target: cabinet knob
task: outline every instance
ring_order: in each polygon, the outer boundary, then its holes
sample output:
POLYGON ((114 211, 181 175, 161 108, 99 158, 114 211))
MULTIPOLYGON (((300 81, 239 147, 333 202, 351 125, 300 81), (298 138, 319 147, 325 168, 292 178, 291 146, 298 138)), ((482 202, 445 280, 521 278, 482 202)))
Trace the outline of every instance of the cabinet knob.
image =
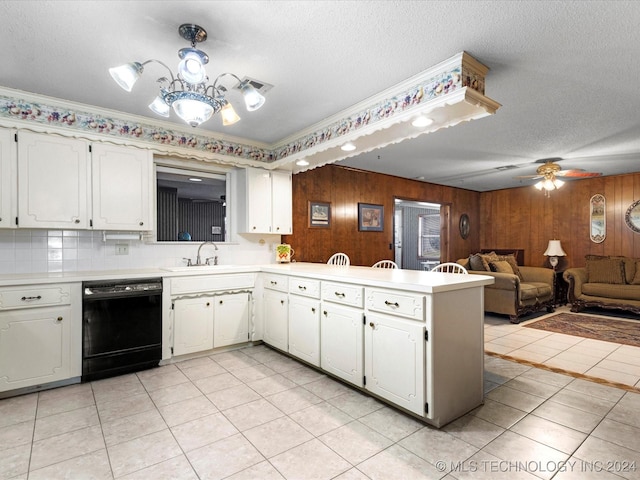
POLYGON ((144 225, 144 222, 141 221, 140 223, 139 221, 139 225, 142 226, 144 225))
POLYGON ((323 315, 326 316, 328 315, 328 313, 325 309, 325 311, 323 311, 323 315))
POLYGON ((79 224, 80 223, 80 219, 76 219, 75 218, 74 223, 79 224))
POLYGON ((284 305, 285 301, 283 300, 281 300, 281 304, 284 305))
POLYGON ((369 325, 371 328, 375 328, 375 324, 372 322, 370 322, 369 325))
POLYGON ((60 322, 64 319, 62 318, 64 317, 60 316, 58 318, 57 316, 57 321, 60 322))
POLYGON ((222 299, 221 301, 220 299, 219 304, 222 305, 223 303, 222 299))
POLYGON ((207 307, 210 306, 210 302, 207 302, 206 305, 207 307))
POLYGON ((253 226, 252 229, 255 230, 256 230, 256 226, 253 226))
POLYGON ((279 231, 280 229, 280 227, 276 227, 276 231, 279 231))
POLYGON ((316 309, 312 307, 311 309, 312 313, 315 313, 316 311, 316 309))

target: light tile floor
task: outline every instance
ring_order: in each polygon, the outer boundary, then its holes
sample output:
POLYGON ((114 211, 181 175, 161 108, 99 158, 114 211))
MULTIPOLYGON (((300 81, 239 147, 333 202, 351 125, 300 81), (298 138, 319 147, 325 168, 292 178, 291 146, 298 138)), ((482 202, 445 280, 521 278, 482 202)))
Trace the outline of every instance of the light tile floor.
MULTIPOLYGON (((569 306, 557 308, 555 313, 545 315, 526 320, 519 324, 511 324, 505 317, 485 315, 485 351, 506 355, 557 368, 631 386, 640 387, 640 347, 619 344, 523 327, 527 324, 561 312, 569 312, 569 306)), ((637 322, 637 319, 627 321, 637 322)), ((626 319, 615 317, 619 320, 626 319)))
MULTIPOLYGON (((0 400, 0 479, 261 479, 385 479, 564 479, 640 479, 640 394, 610 387, 490 356, 485 357, 486 403, 438 431, 261 344, 109 379, 0 400)), ((511 328, 504 318, 487 320, 488 332, 511 328)), ((514 348, 526 348, 528 344, 514 336, 514 348)), ((566 350, 581 343, 566 343, 566 350)))

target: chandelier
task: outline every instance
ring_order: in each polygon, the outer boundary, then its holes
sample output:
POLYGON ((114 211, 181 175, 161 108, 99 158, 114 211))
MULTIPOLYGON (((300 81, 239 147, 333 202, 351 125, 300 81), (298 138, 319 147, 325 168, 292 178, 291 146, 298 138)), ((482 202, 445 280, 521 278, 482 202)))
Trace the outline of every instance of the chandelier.
POLYGON ((221 73, 213 83, 208 85, 209 78, 206 73, 205 66, 210 59, 206 53, 196 48, 196 44, 207 40, 207 32, 201 27, 194 24, 182 24, 178 30, 180 35, 191 43, 191 47, 179 49, 178 55, 181 60, 178 66, 178 72, 175 76, 170 68, 161 61, 153 59, 142 62, 133 62, 109 69, 110 74, 120 87, 129 92, 144 71, 144 65, 154 62, 166 68, 170 76, 156 79, 160 86, 160 93, 149 106, 153 112, 164 117, 169 117, 171 106, 177 115, 191 126, 196 127, 220 111, 224 126, 233 124, 240 120, 232 105, 225 99, 226 88, 218 82, 224 77, 231 76, 239 83, 237 87, 242 94, 248 111, 255 111, 264 104, 265 99, 248 80, 242 80, 233 73, 221 73))

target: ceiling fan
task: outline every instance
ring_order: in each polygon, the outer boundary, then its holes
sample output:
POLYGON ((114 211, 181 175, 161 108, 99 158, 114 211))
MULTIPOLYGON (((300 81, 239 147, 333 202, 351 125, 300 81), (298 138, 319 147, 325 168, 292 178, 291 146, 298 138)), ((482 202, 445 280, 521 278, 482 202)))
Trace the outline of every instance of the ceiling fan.
POLYGON ((513 177, 521 179, 541 179, 534 186, 539 190, 544 190, 546 196, 548 196, 550 191, 560 188, 565 182, 555 177, 569 177, 578 178, 597 177, 603 174, 599 172, 588 172, 581 169, 574 169, 562 170, 560 166, 557 162, 563 160, 560 158, 549 158, 535 161, 543 164, 537 168, 535 175, 528 175, 513 177))

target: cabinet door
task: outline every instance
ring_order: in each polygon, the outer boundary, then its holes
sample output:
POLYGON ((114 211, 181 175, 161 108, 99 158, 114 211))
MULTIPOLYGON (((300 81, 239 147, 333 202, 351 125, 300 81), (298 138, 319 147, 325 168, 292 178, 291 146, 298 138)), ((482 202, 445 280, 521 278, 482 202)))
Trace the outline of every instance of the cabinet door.
POLYGON ((247 192, 247 233, 271 233, 272 219, 271 186, 271 173, 262 169, 252 168, 248 168, 246 173, 247 177, 246 194, 247 192))
POLYGON ((272 179, 272 215, 273 233, 283 235, 292 233, 292 174, 288 172, 271 171, 272 179))
POLYGON ((313 365, 320 366, 320 305, 319 301, 298 296, 292 295, 289 300, 289 353, 313 365))
POLYGON ((18 207, 19 227, 80 229, 89 227, 90 192, 90 169, 88 161, 88 144, 83 140, 22 131, 18 135, 18 207))
POLYGON ((321 368, 359 387, 363 387, 363 311, 355 308, 345 307, 323 302, 321 320, 321 368))
POLYGON ((151 203, 150 199, 152 155, 150 151, 129 147, 100 144, 92 144, 92 152, 91 161, 92 167, 93 227, 102 230, 116 230, 143 231, 151 229, 150 214, 151 203))
POLYGON ((64 307, 27 309, 19 311, 12 311, 0 314, 0 391, 22 388, 66 379, 70 377, 71 307, 64 307))
POLYGON ((425 414, 424 396, 425 374, 424 340, 425 328, 423 323, 400 319, 385 315, 367 313, 365 329, 365 367, 366 383, 365 388, 375 394, 421 416, 425 414))
POLYGON ((247 342, 249 338, 249 293, 239 293, 218 296, 214 298, 214 348, 247 342))
POLYGON ((173 355, 180 355, 213 349, 213 297, 203 296, 203 297, 175 300, 174 305, 174 342, 173 355))
POLYGON ((15 143, 13 140, 11 131, 7 129, 0 129, 0 228, 7 228, 15 226, 14 221, 16 214, 16 209, 17 201, 16 194, 17 184, 16 169, 17 165, 15 153, 15 143))
POLYGON ((264 290, 264 330, 263 339, 265 343, 284 351, 288 351, 288 297, 286 293, 270 290, 264 290))

